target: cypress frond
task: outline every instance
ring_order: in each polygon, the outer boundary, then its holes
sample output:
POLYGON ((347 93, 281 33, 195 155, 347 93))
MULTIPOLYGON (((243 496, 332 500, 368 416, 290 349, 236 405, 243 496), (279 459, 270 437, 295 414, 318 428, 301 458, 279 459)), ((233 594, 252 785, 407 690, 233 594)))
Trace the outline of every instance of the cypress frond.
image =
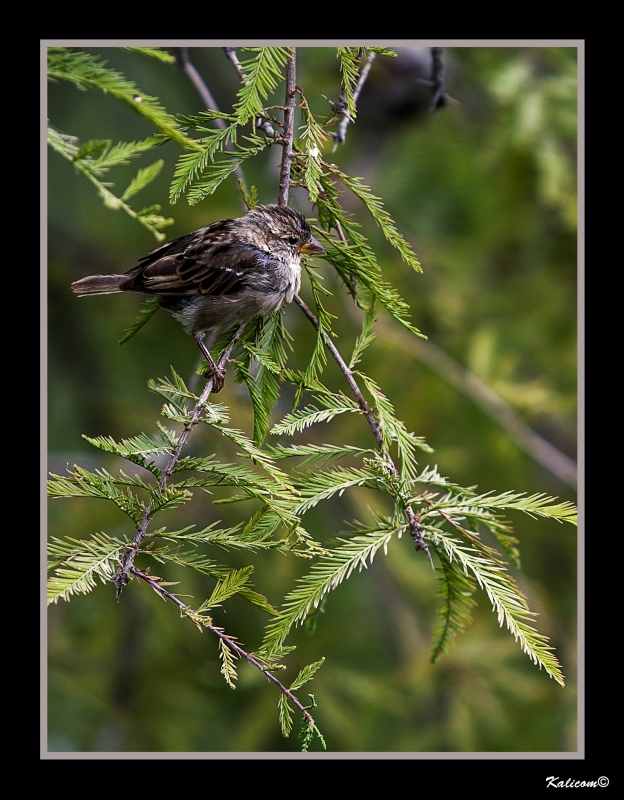
POLYGON ((186 489, 182 489, 176 486, 168 486, 163 489, 151 489, 150 493, 152 497, 152 507, 153 513, 166 509, 171 509, 176 508, 193 498, 192 493, 186 489))
POLYGON ((386 239, 399 253, 402 259, 417 272, 422 272, 421 266, 410 245, 398 231, 391 217, 385 209, 381 199, 373 194, 367 186, 363 184, 361 178, 348 176, 334 165, 330 165, 323 162, 323 164, 331 173, 335 175, 365 204, 371 215, 384 234, 386 239))
POLYGON ((246 206, 249 211, 253 209, 258 203, 258 191, 256 186, 253 185, 250 187, 249 194, 246 190, 242 180, 238 178, 238 187, 244 202, 246 206))
POLYGON ((366 486, 370 488, 387 488, 378 473, 365 469, 345 468, 336 468, 330 472, 308 473, 295 480, 295 485, 304 500, 297 505, 294 510, 297 514, 302 515, 322 501, 326 500, 335 495, 341 496, 347 488, 358 486, 366 486))
POLYGON ((89 497, 110 500, 133 520, 134 524, 139 524, 145 511, 145 505, 131 490, 121 491, 117 489, 115 483, 120 481, 115 479, 104 470, 99 474, 90 472, 74 464, 74 471, 68 470, 67 476, 62 476, 51 474, 51 479, 48 483, 48 494, 52 497, 89 497))
POLYGON ((365 59, 365 55, 360 54, 360 48, 356 47, 337 47, 337 56, 340 61, 340 67, 342 75, 342 81, 349 114, 352 119, 355 119, 357 111, 354 96, 354 91, 358 81, 359 75, 359 66, 365 59))
POLYGON ((287 415, 271 429, 271 433, 277 435, 285 434, 292 435, 303 430, 313 424, 319 422, 328 422, 339 414, 360 412, 359 406, 341 393, 336 395, 316 395, 314 399, 324 407, 320 409, 315 406, 307 406, 287 415))
MULTIPOLYGON (((127 163, 129 159, 155 146, 155 138, 142 142, 120 143, 112 148, 110 140, 91 141, 79 146, 77 137, 59 133, 48 124, 47 139, 48 145, 67 161, 94 185, 105 206, 112 210, 122 210, 146 228, 161 242, 165 237, 162 228, 172 225, 175 220, 165 218, 157 213, 162 207, 155 205, 137 212, 126 203, 124 198, 117 197, 109 188, 110 184, 105 184, 99 179, 113 166, 127 163)), ((155 166, 143 170, 144 175, 139 179, 142 184, 140 188, 146 186, 146 178, 153 179, 155 166)))
POLYGON ((243 465, 231 464, 222 464, 214 461, 210 466, 201 467, 201 472, 211 473, 205 477, 189 478, 175 485, 182 488, 220 485, 225 486, 236 486, 253 489, 258 492, 270 495, 275 494, 279 495, 280 491, 274 480, 257 473, 243 465))
POLYGON ((199 531, 192 531, 193 525, 176 532, 170 532, 165 529, 151 533, 151 537, 158 537, 183 544, 187 542, 195 546, 199 544, 214 544, 226 550, 230 548, 253 551, 261 549, 272 549, 280 546, 279 541, 271 541, 270 538, 280 523, 280 518, 265 505, 260 511, 255 514, 243 528, 242 523, 230 528, 222 529, 215 528, 217 522, 199 531))
POLYGON ((290 48, 284 47, 245 47, 242 51, 255 54, 252 57, 241 61, 241 68, 247 78, 238 92, 239 101, 234 105, 234 114, 239 125, 244 125, 251 117, 259 115, 263 108, 263 101, 269 97, 283 79, 282 71, 290 54, 290 48))
MULTIPOLYGON (((274 533, 278 527, 280 522, 280 517, 265 504, 262 508, 257 511, 248 521, 244 527, 240 537, 241 541, 249 542, 251 546, 255 546, 257 542, 264 544, 274 533)), ((266 546, 272 546, 280 543, 271 543, 266 546)))
POLYGON ((483 524, 490 530, 504 551, 509 557, 514 565, 519 569, 521 568, 521 555, 518 547, 519 541, 515 536, 503 532, 503 525, 499 524, 493 525, 484 519, 483 524))
MULTIPOLYGON (((221 566, 204 555, 192 551, 180 552, 177 546, 145 550, 146 553, 159 562, 170 561, 184 567, 189 567, 218 581, 209 599, 203 603, 197 613, 222 604, 229 597, 237 594, 266 612, 274 616, 278 613, 265 596, 253 590, 250 585, 250 577, 253 570, 252 564, 238 570, 221 566)), ((189 536, 180 536, 181 541, 189 541, 189 536)), ((159 532, 165 538, 170 538, 170 535, 159 532)), ((206 541, 205 537, 195 541, 206 541)))
POLYGON ((265 596, 249 588, 244 587, 238 590, 239 595, 246 600, 272 616, 277 616, 278 612, 265 596))
POLYGON ((144 551, 149 556, 161 563, 168 561, 178 564, 178 565, 191 568, 203 574, 215 577, 213 570, 217 568, 216 562, 206 556, 195 551, 190 551, 184 552, 179 550, 179 545, 176 544, 160 548, 151 548, 144 551))
POLYGON ((483 557, 473 548, 467 547, 445 532, 425 526, 427 530, 429 542, 433 545, 438 553, 444 551, 449 561, 456 560, 465 574, 472 573, 480 586, 487 594, 501 626, 505 623, 507 628, 524 651, 535 664, 543 667, 549 676, 563 687, 564 681, 558 661, 552 652, 553 648, 548 645, 548 637, 538 633, 529 623, 533 621, 535 614, 529 610, 525 598, 511 577, 497 564, 491 559, 483 557))
POLYGON ((396 51, 391 48, 381 47, 368 47, 366 49, 377 54, 388 57, 393 58, 397 58, 398 55, 396 51))
POLYGON ((181 195, 204 171, 210 162, 214 161, 214 156, 216 152, 225 150, 225 146, 236 143, 236 124, 232 124, 223 129, 209 130, 209 136, 197 140, 201 148, 201 152, 183 153, 178 159, 170 189, 170 202, 175 204, 181 195))
POLYGON ((319 445, 311 444, 304 444, 300 445, 295 444, 287 446, 279 445, 266 447, 267 450, 274 459, 281 459, 291 457, 305 457, 299 468, 315 463, 320 462, 320 466, 324 466, 327 461, 333 458, 339 459, 349 455, 354 456, 360 456, 374 454, 373 450, 347 445, 342 446, 326 444, 319 445))
POLYGON ((247 342, 243 342, 242 347, 254 358, 262 365, 274 374, 280 374, 281 368, 272 358, 270 354, 254 346, 247 342))
POLYGON ((156 298, 148 298, 144 303, 136 319, 131 326, 124 331, 124 335, 118 342, 120 345, 125 343, 141 329, 151 318, 155 313, 159 310, 160 306, 156 298))
POLYGON ((329 138, 311 112, 306 98, 302 95, 300 107, 302 111, 304 119, 301 136, 301 145, 304 151, 297 158, 303 158, 305 163, 304 176, 311 202, 315 203, 317 199, 319 182, 321 175, 321 152, 329 138))
POLYGON ((224 578, 217 583, 210 597, 206 602, 206 608, 210 608, 220 605, 227 599, 237 593, 249 583, 250 577, 254 567, 250 565, 241 569, 235 569, 228 571, 224 578))
POLYGON ((147 167, 139 170, 121 196, 122 201, 126 201, 139 192, 155 179, 160 173, 164 165, 164 160, 160 159, 147 167))
POLYGON ((161 435, 160 437, 152 438, 143 434, 116 442, 112 437, 89 437, 83 434, 82 438, 93 446, 106 452, 113 453, 124 458, 129 458, 135 456, 162 455, 169 454, 177 443, 177 436, 171 432, 164 429, 170 436, 161 435))
POLYGON ((344 543, 320 558, 307 575, 297 581, 297 586, 286 597, 278 616, 269 623, 261 650, 270 654, 274 649, 282 646, 286 637, 294 625, 302 623, 310 610, 317 607, 325 595, 334 589, 356 569, 368 568, 378 550, 383 547, 386 552, 389 541, 402 528, 388 527, 379 530, 361 529, 366 532, 347 540, 339 540, 344 543))
POLYGON ((198 145, 183 133, 177 120, 166 111, 155 98, 139 90, 134 82, 128 80, 120 73, 107 67, 105 61, 100 61, 98 57, 61 47, 48 48, 48 78, 52 80, 63 80, 71 82, 81 89, 100 89, 130 107, 165 135, 185 149, 198 149, 198 145))
POLYGON ((255 379, 251 374, 249 367, 250 358, 248 353, 247 364, 243 363, 240 359, 234 362, 236 370, 236 383, 244 382, 247 386, 252 403, 254 415, 254 440, 257 444, 261 444, 269 429, 270 425, 270 413, 255 379))
MULTIPOLYGON (((130 160, 158 146, 161 142, 155 137, 150 137, 142 141, 134 142, 119 142, 113 145, 108 141, 108 146, 98 153, 94 153, 92 158, 88 151, 90 142, 86 143, 85 150, 81 145, 74 161, 89 161, 95 172, 101 175, 114 166, 130 164, 130 160)), ((157 161, 156 164, 165 162, 157 161)), ((96 145, 101 143, 96 141, 96 145)))
POLYGON ((266 354, 265 359, 258 353, 257 357, 260 365, 255 380, 255 384, 258 390, 264 410, 257 426, 254 418, 254 439, 257 444, 261 444, 269 431, 271 413, 279 397, 279 389, 282 379, 281 374, 287 362, 286 345, 291 346, 291 338, 283 325, 283 311, 279 310, 261 321, 257 336, 257 351, 266 354))
MULTIPOLYGON (((413 479, 413 483, 425 483, 446 488, 451 492, 471 495, 475 493, 470 490, 459 486, 448 479, 440 475, 438 471, 437 464, 433 467, 424 467, 421 473, 413 479)), ((412 503, 416 501, 416 498, 410 498, 409 502, 412 503)))
POLYGON ((318 327, 316 333, 315 346, 304 374, 302 382, 298 385, 293 404, 293 411, 298 406, 305 388, 317 382, 327 363, 325 336, 332 335, 331 326, 331 319, 334 318, 324 307, 321 300, 321 294, 330 294, 323 286, 319 278, 311 269, 305 267, 310 279, 315 304, 318 327))
POLYGON ((175 57, 167 51, 157 47, 141 47, 137 46, 131 47, 122 47, 121 49, 142 54, 156 59, 164 63, 172 64, 175 63, 175 57))
POLYGON ((385 449, 388 449, 391 442, 396 442, 400 460, 400 467, 401 477, 407 481, 413 481, 417 474, 417 462, 415 458, 415 452, 417 448, 429 453, 434 452, 425 441, 423 437, 418 437, 406 430, 404 423, 396 418, 394 407, 387 397, 382 393, 378 385, 369 377, 363 373, 355 372, 362 379, 368 391, 374 399, 385 449))
POLYGON ((217 430, 237 444, 252 461, 259 463, 264 470, 274 479, 277 484, 287 490, 292 489, 292 485, 288 476, 276 466, 272 458, 265 452, 258 448, 241 430, 226 427, 216 423, 209 423, 217 430))
MULTIPOLYGON (((167 378, 149 379, 148 384, 148 389, 170 401, 174 408, 178 410, 185 419, 191 408, 200 399, 197 395, 190 391, 180 376, 171 367, 172 375, 172 381, 167 378)), ((210 424, 226 424, 229 420, 229 410, 224 404, 206 402, 202 407, 201 421, 210 424)), ((169 413, 163 415, 168 418, 172 418, 169 413)))
POLYGON ((235 661, 238 656, 225 644, 224 640, 220 638, 219 641, 219 647, 220 657, 222 661, 222 666, 220 671, 230 688, 235 689, 235 682, 238 678, 235 661))
POLYGON ((555 503, 556 498, 550 497, 542 493, 537 493, 527 497, 525 492, 516 493, 508 491, 497 495, 490 493, 464 498, 460 495, 455 497, 447 496, 433 506, 432 510, 438 508, 448 509, 454 513, 459 513, 467 515, 473 514, 478 515, 490 509, 512 509, 521 511, 533 517, 537 516, 554 519, 560 522, 567 522, 577 525, 577 510, 571 502, 555 503))
POLYGON ((290 735, 293 725, 293 719, 292 715, 294 712, 293 708, 291 707, 285 694, 281 693, 279 696, 278 707, 278 716, 282 734, 286 738, 290 735))
MULTIPOLYGON (((187 189, 187 198, 189 205, 195 205, 208 196, 214 193, 219 186, 232 174, 242 162, 258 153, 268 146, 267 140, 254 136, 248 136, 244 138, 249 142, 250 146, 245 148, 239 147, 235 150, 230 151, 226 150, 222 151, 222 158, 209 164, 205 163, 206 159, 200 159, 200 164, 204 164, 203 176, 187 189)), ((189 180, 180 182, 186 187, 189 182, 189 180)), ((177 198, 182 189, 176 194, 177 198)))
POLYGON ((423 336, 419 330, 413 326, 409 319, 410 310, 409 306, 394 287, 387 282, 381 280, 379 267, 371 256, 372 251, 365 249, 360 245, 349 245, 326 235, 324 245, 326 252, 325 259, 332 264, 347 286, 351 286, 354 279, 365 287, 393 317, 409 330, 419 336, 423 336))
POLYGON ((325 658, 321 658, 320 660, 308 665, 301 669, 297 677, 291 684, 289 688, 291 691, 295 691, 301 688, 306 683, 311 680, 320 667, 324 664, 325 658))
POLYGON ((442 572, 439 578, 440 584, 438 595, 443 602, 440 612, 441 624, 436 630, 434 636, 434 641, 431 652, 431 660, 434 664, 447 650, 455 636, 459 633, 464 631, 471 621, 471 611, 477 604, 472 596, 476 590, 476 584, 472 578, 464 574, 456 560, 449 560, 444 549, 437 549, 442 568, 442 572))
POLYGON ((47 603, 57 603, 60 598, 68 602, 73 594, 88 594, 96 585, 96 576, 104 583, 111 579, 116 570, 121 552, 128 543, 103 533, 98 533, 86 540, 65 539, 52 538, 48 546, 48 552, 51 559, 51 567, 56 567, 54 575, 48 579, 47 603))
POLYGON ((356 339, 350 361, 348 367, 352 370, 360 360, 364 351, 372 342, 376 338, 376 334, 373 328, 376 318, 376 302, 374 297, 373 297, 366 312, 362 324, 362 328, 360 333, 356 339))

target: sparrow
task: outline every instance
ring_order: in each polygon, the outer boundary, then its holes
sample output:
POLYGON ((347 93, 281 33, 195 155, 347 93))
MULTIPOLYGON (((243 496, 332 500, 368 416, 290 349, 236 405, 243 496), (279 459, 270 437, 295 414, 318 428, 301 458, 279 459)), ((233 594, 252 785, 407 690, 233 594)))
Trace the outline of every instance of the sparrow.
POLYGON ((160 306, 171 312, 193 338, 208 361, 214 380, 214 393, 221 390, 225 374, 216 365, 203 341, 205 331, 221 332, 235 325, 246 323, 257 316, 265 316, 291 302, 300 289, 302 255, 323 255, 326 251, 313 236, 304 215, 290 207, 270 204, 255 207, 242 217, 218 221, 160 246, 139 259, 139 263, 123 274, 89 276, 71 284, 72 291, 81 297, 130 291, 156 296, 160 306))

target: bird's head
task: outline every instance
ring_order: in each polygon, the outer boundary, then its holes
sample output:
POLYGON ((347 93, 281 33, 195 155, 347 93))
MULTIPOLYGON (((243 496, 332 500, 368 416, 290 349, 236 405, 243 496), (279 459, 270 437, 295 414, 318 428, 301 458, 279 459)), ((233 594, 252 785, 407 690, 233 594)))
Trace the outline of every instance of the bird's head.
POLYGON ((303 214, 289 207, 272 204, 257 206, 241 219, 241 223, 261 248, 284 260, 298 263, 301 254, 310 255, 323 255, 326 251, 312 235, 310 228, 303 214))

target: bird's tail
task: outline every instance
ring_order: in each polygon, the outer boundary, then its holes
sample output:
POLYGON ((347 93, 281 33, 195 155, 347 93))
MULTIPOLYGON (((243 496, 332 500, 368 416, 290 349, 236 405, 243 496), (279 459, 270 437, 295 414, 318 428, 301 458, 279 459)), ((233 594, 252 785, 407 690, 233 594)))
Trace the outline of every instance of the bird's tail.
POLYGON ((123 280, 127 280, 127 275, 122 275, 114 274, 112 275, 95 275, 86 277, 71 284, 72 291, 80 296, 86 296, 93 295, 117 293, 121 291, 120 285, 123 280))

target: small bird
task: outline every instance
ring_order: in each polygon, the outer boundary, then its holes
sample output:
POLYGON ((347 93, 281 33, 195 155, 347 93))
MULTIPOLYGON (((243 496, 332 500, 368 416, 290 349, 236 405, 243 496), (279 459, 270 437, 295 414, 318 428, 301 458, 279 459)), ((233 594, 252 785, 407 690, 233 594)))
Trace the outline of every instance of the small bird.
POLYGON ((80 296, 85 296, 132 291, 156 296, 161 307, 170 311, 197 343, 210 365, 214 380, 214 393, 223 387, 224 373, 216 365, 203 341, 204 333, 209 330, 219 332, 275 311, 285 303, 290 303, 300 287, 301 276, 300 255, 323 255, 326 251, 312 235, 305 216, 290 207, 270 204, 256 206, 243 217, 219 221, 160 246, 139 259, 139 263, 123 274, 89 276, 71 284, 71 289, 80 296))

